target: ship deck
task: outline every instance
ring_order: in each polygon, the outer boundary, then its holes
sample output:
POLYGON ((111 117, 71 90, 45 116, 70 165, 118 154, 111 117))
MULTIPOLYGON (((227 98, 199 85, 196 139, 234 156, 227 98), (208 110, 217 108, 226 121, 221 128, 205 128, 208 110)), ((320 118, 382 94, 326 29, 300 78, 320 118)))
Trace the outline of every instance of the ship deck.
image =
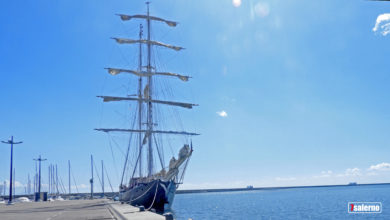
POLYGON ((49 220, 60 220, 65 219, 69 220, 78 219, 101 220, 117 219, 121 220, 128 219, 163 220, 165 217, 148 211, 140 212, 138 208, 126 204, 122 204, 104 199, 97 199, 95 200, 71 200, 47 202, 38 202, 18 203, 11 205, 0 204, 0 215, 2 220, 10 220, 19 219, 40 220, 44 219, 49 220))

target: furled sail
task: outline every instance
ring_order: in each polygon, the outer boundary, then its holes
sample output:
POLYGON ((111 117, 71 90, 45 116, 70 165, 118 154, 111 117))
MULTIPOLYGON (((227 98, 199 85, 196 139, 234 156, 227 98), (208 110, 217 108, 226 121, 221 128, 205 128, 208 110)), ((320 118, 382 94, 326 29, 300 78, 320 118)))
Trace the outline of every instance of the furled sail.
POLYGON ((130 15, 118 14, 116 15, 120 16, 121 20, 126 21, 135 18, 144 19, 148 19, 158 21, 164 22, 168 25, 172 27, 175 27, 178 23, 173 21, 169 21, 164 19, 152 16, 142 15, 130 15))
POLYGON ((192 153, 192 149, 188 146, 190 145, 185 145, 180 149, 178 157, 178 159, 174 158, 176 157, 172 157, 169 163, 169 169, 167 173, 165 174, 164 178, 166 179, 170 179, 177 175, 179 173, 179 169, 182 164, 190 157, 192 153))
POLYGON ((135 132, 142 133, 149 132, 153 133, 170 134, 187 135, 199 135, 201 134, 188 132, 182 131, 168 131, 154 130, 150 131, 146 130, 132 129, 121 129, 115 128, 113 129, 99 128, 97 129, 93 129, 95 130, 105 132, 135 132))
POLYGON ((115 37, 111 39, 114 39, 117 43, 124 44, 130 44, 141 43, 154 45, 158 46, 162 46, 168 48, 178 51, 184 49, 183 47, 171 45, 163 43, 156 41, 142 39, 140 40, 136 40, 121 38, 115 38, 115 37))
POLYGON ((116 75, 124 72, 126 73, 130 73, 138 76, 145 77, 153 75, 158 75, 173 76, 178 78, 182 80, 183 81, 189 81, 187 80, 191 77, 190 76, 186 76, 174 73, 166 72, 148 72, 144 71, 138 72, 138 71, 122 69, 114 68, 104 68, 107 69, 109 74, 114 75, 116 75))
POLYGON ((156 100, 152 100, 144 98, 123 97, 105 96, 98 96, 96 97, 103 98, 104 103, 105 102, 116 101, 125 101, 123 100, 134 101, 151 102, 153 103, 164 104, 182 107, 191 109, 194 106, 198 106, 197 104, 187 103, 178 102, 168 101, 156 100))
MULTIPOLYGON (((149 95, 149 85, 147 84, 144 89, 144 97, 145 99, 149 99, 150 98, 149 95)), ((106 101, 105 99, 104 101, 106 101)))
POLYGON ((145 132, 144 140, 143 138, 142 145, 145 145, 147 142, 147 140, 149 136, 149 132, 147 132, 146 134, 145 132))

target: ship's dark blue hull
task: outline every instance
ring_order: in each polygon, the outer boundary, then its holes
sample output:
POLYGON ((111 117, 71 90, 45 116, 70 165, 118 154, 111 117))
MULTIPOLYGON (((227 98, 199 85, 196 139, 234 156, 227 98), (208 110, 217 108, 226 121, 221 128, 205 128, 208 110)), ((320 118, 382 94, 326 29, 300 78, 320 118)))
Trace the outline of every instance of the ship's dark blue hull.
POLYGON ((164 207, 168 207, 165 205, 174 202, 169 200, 169 190, 171 181, 166 182, 159 179, 153 180, 147 183, 140 183, 122 192, 120 197, 120 201, 128 203, 134 206, 143 206, 147 209, 155 209, 159 213, 164 213, 164 207))

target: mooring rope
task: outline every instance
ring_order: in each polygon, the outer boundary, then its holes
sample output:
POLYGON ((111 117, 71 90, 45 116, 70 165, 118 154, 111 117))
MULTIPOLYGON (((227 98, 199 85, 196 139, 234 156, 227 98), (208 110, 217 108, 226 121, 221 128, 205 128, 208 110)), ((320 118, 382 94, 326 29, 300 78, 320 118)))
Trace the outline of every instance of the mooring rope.
POLYGON ((150 188, 141 195, 134 199, 131 199, 131 203, 132 202, 138 199, 139 198, 140 198, 150 191, 152 188, 151 186, 150 188))
POLYGON ((156 189, 154 197, 150 207, 147 209, 145 210, 149 211, 152 207, 154 204, 158 189, 159 183, 159 181, 157 181, 156 185, 156 189))

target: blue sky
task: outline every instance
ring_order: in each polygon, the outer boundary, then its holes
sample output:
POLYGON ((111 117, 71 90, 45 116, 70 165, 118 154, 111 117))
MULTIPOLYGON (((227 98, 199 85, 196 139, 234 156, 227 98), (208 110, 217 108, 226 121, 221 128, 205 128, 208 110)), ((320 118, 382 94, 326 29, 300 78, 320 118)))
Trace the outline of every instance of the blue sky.
MULTIPOLYGON (((184 46, 185 50, 179 53, 164 50, 160 53, 162 70, 189 74, 194 76, 188 83, 170 80, 179 101, 192 101, 201 105, 193 110, 180 110, 186 129, 203 134, 193 139, 195 150, 186 174, 184 188, 309 185, 322 184, 345 184, 352 181, 363 183, 390 182, 390 139, 388 133, 390 129, 389 74, 388 56, 390 48, 390 36, 386 34, 390 17, 390 4, 379 2, 339 0, 320 1, 264 0, 188 1, 169 0, 152 2, 151 14, 180 22, 174 29, 155 23, 153 37, 164 42, 184 46), (378 19, 378 29, 373 30, 378 19)), ((111 114, 117 107, 123 110, 127 106, 103 105, 96 95, 121 94, 124 84, 131 85, 135 83, 136 77, 122 76, 114 78, 106 73, 103 67, 137 67, 136 48, 115 44, 109 37, 137 37, 139 22, 122 22, 115 13, 136 14, 145 12, 144 1, 81 1, 17 0, 4 3, 0 10, 0 57, 1 79, 0 138, 5 141, 12 135, 25 142, 15 147, 16 180, 25 185, 28 174, 33 175, 35 165, 32 159, 41 154, 45 158, 43 180, 47 180, 47 164, 58 164, 63 181, 67 181, 66 173, 67 159, 71 160, 78 186, 87 191, 90 170, 89 157, 92 152, 97 162, 104 160, 115 188, 118 184, 118 174, 122 164, 120 151, 114 146, 115 163, 111 154, 107 135, 94 131, 96 127, 126 126, 111 114)), ((0 181, 9 178, 9 147, 3 144, 0 148, 0 181)))

